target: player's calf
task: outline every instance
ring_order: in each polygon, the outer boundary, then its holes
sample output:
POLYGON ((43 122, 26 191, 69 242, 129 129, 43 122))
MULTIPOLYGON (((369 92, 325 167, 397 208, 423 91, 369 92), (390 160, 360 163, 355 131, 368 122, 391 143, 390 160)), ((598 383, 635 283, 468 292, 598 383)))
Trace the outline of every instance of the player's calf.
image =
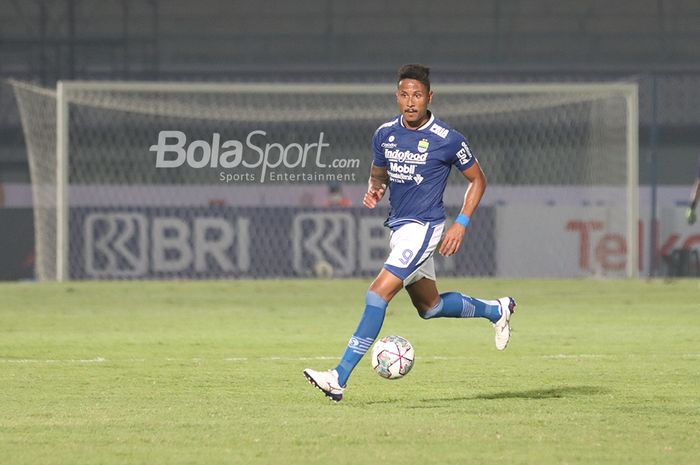
POLYGON ((482 317, 487 319, 493 323, 497 322, 501 316, 500 306, 498 300, 485 300, 467 296, 457 292, 440 293, 440 299, 435 306, 424 312, 419 311, 420 316, 425 319, 436 318, 467 318, 482 317))

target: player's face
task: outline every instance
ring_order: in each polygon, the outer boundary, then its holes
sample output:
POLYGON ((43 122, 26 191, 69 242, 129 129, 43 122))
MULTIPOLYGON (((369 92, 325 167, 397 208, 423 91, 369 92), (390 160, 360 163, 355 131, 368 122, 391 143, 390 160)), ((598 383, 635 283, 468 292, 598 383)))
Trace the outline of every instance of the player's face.
POLYGON ((403 117, 403 121, 406 126, 410 128, 418 128, 424 124, 428 119, 428 106, 431 102, 432 94, 423 83, 413 79, 404 79, 399 81, 396 96, 399 109, 403 117))

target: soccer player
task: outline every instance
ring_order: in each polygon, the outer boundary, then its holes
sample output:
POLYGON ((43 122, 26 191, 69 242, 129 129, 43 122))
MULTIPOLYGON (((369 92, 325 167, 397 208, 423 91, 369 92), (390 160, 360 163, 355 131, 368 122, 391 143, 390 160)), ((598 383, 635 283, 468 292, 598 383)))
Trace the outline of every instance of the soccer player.
POLYGON ((383 323, 388 303, 404 286, 421 318, 467 318, 480 317, 488 319, 494 325, 496 349, 504 350, 510 338, 510 318, 515 309, 515 300, 506 296, 493 301, 480 299, 457 292, 438 293, 432 255, 437 247, 443 256, 453 256, 459 249, 472 216, 485 192, 486 178, 465 137, 432 114, 428 108, 433 96, 430 86, 429 67, 412 64, 399 68, 396 96, 400 114, 377 128, 373 138, 374 157, 367 190, 363 200, 364 206, 373 210, 389 189, 390 215, 384 224, 391 229, 390 252, 386 262, 366 294, 364 313, 336 368, 328 371, 304 370, 305 378, 335 402, 341 401, 349 375, 377 337, 383 323), (443 237, 445 217, 443 195, 452 165, 469 181, 461 211, 443 237))
POLYGON ((691 192, 690 205, 686 212, 686 217, 689 225, 695 224, 696 218, 696 208, 698 201, 700 198, 700 157, 698 160, 696 171, 696 178, 691 192))

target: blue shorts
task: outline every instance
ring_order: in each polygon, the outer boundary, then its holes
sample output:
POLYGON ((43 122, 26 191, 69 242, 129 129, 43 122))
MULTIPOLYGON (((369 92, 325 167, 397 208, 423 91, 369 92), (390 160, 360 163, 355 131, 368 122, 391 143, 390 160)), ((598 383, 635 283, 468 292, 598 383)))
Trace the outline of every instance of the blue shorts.
POLYGON ((434 224, 429 222, 424 224, 412 222, 402 225, 392 232, 390 242, 391 252, 384 265, 386 270, 403 280, 405 287, 423 278, 436 280, 433 254, 442 236, 444 228, 444 222, 434 224))

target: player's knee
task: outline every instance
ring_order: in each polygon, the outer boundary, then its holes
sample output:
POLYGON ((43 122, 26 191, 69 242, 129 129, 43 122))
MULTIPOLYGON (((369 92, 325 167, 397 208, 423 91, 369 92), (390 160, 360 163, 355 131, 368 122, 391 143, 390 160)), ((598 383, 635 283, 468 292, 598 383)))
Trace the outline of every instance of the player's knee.
POLYGON ((426 319, 431 318, 428 316, 432 306, 424 302, 413 302, 414 307, 421 318, 426 319))
POLYGON ((443 307, 443 300, 440 298, 438 302, 434 306, 426 305, 420 305, 414 302, 414 306, 415 306, 418 312, 419 316, 423 319, 431 319, 439 314, 443 307))

